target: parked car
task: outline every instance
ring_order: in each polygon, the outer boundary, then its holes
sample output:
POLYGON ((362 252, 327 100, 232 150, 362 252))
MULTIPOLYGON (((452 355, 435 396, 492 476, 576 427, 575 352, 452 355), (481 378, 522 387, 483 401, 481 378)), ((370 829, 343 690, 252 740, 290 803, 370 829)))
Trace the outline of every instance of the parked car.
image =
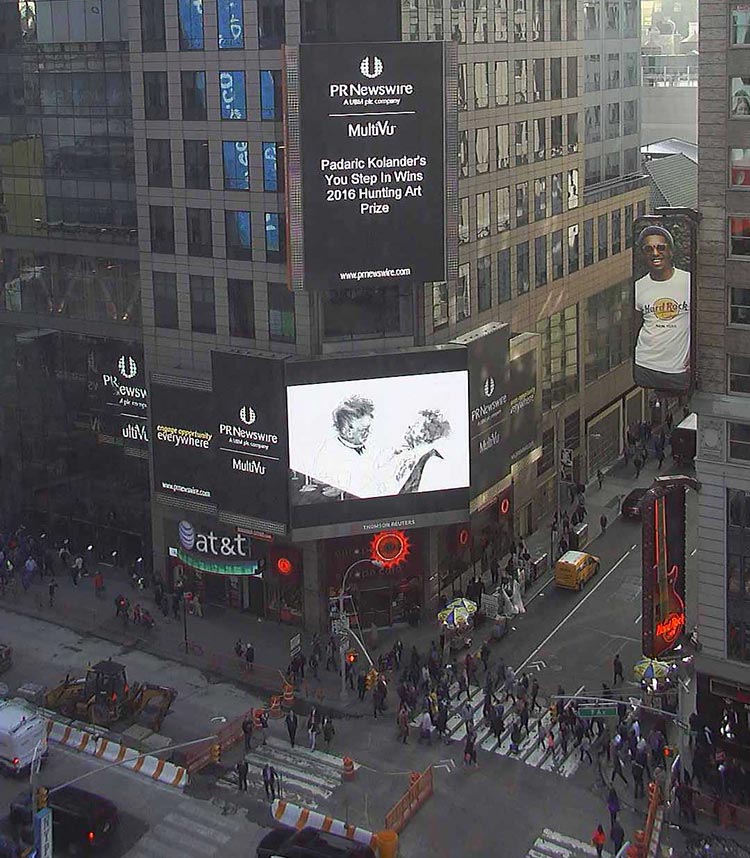
POLYGON ((623 500, 621 506, 621 511, 622 517, 634 520, 641 520, 641 510, 640 501, 648 490, 645 488, 635 488, 623 500))
POLYGON ((4 774, 22 775, 28 772, 35 758, 40 757, 44 760, 48 753, 47 740, 47 723, 35 707, 21 699, 0 701, 0 769, 4 774))
POLYGON ((370 847, 341 836, 308 828, 299 831, 292 829, 274 829, 263 838, 257 848, 257 858, 375 858, 375 854, 370 847))
MULTIPOLYGON (((52 811, 55 851, 65 849, 76 854, 99 851, 110 844, 119 827, 118 809, 110 800, 77 787, 66 786, 56 791, 49 791, 48 804, 52 811)), ((26 789, 10 805, 10 821, 22 832, 27 829, 33 829, 33 816, 30 790, 26 789)), ((24 835, 24 840, 30 839, 24 835)))

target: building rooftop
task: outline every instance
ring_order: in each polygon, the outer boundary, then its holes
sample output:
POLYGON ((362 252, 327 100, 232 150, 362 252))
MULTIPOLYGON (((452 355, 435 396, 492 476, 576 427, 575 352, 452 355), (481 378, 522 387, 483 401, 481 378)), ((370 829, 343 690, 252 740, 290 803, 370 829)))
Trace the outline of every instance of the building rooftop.
POLYGON ((656 141, 641 147, 641 152, 646 161, 662 158, 676 154, 682 154, 697 164, 698 160, 698 145, 679 138, 667 138, 665 139, 656 141))
POLYGON ((652 208, 667 206, 672 207, 685 207, 697 210, 698 188, 698 167, 696 162, 682 152, 664 157, 655 158, 645 162, 644 167, 651 180, 651 198, 652 208))

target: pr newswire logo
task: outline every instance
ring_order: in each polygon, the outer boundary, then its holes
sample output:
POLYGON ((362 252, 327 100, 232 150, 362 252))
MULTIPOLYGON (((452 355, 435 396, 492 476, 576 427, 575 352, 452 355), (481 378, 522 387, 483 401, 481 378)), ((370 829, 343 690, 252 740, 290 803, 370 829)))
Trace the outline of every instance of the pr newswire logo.
MULTIPOLYGON (((377 104, 400 104, 402 96, 409 96, 414 94, 414 86, 410 83, 372 83, 349 82, 345 83, 329 83, 329 97, 347 99, 369 98, 386 99, 373 102, 377 104)), ((360 61, 359 70, 362 76, 370 80, 380 77, 384 71, 384 64, 381 58, 374 56, 366 56, 360 61)))
POLYGON ((246 425, 252 425, 256 421, 257 417, 256 413, 253 408, 248 405, 243 405, 239 411, 239 420, 246 425))
POLYGON ((376 56, 367 56, 362 59, 359 69, 362 75, 368 78, 378 78, 382 73, 384 68, 382 60, 376 56))
POLYGON ((131 356, 122 355, 118 361, 118 369, 122 377, 126 379, 131 379, 135 377, 138 371, 137 363, 133 357, 131 356))
POLYGON ((495 381, 492 376, 488 376, 485 380, 483 386, 483 393, 485 397, 489 399, 493 394, 495 389, 495 381))

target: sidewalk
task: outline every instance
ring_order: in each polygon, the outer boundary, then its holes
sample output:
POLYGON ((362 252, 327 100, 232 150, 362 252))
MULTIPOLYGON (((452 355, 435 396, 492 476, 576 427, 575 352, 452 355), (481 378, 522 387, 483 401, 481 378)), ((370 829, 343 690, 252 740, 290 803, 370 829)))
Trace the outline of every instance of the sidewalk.
MULTIPOLYGON (((119 643, 125 648, 138 648, 166 659, 184 663, 263 693, 275 694, 281 692, 282 674, 290 663, 289 642, 299 631, 294 627, 223 608, 204 606, 205 618, 187 616, 187 632, 190 643, 189 652, 185 652, 183 619, 164 618, 154 604, 152 591, 134 591, 124 570, 102 567, 107 591, 102 599, 95 596, 91 577, 83 578, 76 588, 68 575, 57 575, 58 587, 54 608, 48 608, 47 582, 35 581, 28 593, 6 594, 0 601, 0 608, 46 620, 73 630, 119 643), (133 606, 139 602, 150 609, 156 621, 155 629, 123 624, 115 615, 114 600, 119 593, 127 597, 133 606), (234 643, 239 638, 254 645, 256 662, 251 673, 234 652, 234 643)), ((605 477, 602 489, 595 482, 586 492, 591 550, 595 551, 595 541, 600 536, 599 517, 605 511, 611 525, 618 514, 620 501, 636 484, 633 465, 626 467, 619 463, 605 477)), ((356 693, 350 691, 347 700, 341 700, 339 675, 320 666, 318 681, 306 670, 306 678, 296 692, 297 699, 343 715, 359 716, 371 713, 371 701, 358 702, 356 693)), ((366 632, 373 659, 390 649, 398 638, 402 641, 407 654, 413 646, 424 653, 439 634, 438 624, 425 620, 416 627, 404 626, 378 631, 376 641, 366 632)), ((551 515, 526 541, 532 555, 549 550, 551 515)), ((647 487, 657 472, 656 462, 651 458, 637 483, 647 487)), ((525 595, 525 602, 549 582, 550 570, 530 586, 525 595)), ((489 623, 474 635, 477 649, 491 630, 489 623)), ((303 652, 310 653, 312 634, 302 632, 303 652)), ((534 609, 521 620, 533 623, 534 609)), ((361 656, 360 665, 367 666, 361 656)))

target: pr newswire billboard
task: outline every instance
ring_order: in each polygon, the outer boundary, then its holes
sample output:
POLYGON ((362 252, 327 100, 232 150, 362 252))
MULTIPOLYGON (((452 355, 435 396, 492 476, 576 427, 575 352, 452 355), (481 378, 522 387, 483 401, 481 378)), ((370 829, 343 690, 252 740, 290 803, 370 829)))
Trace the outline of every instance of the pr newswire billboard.
MULTIPOLYGON (((299 151, 301 174, 302 235, 295 238, 303 243, 304 288, 319 289, 435 281, 446 279, 446 190, 444 49, 442 43, 305 44, 299 47, 299 151)), ((291 149, 293 171, 296 147, 291 149)))

